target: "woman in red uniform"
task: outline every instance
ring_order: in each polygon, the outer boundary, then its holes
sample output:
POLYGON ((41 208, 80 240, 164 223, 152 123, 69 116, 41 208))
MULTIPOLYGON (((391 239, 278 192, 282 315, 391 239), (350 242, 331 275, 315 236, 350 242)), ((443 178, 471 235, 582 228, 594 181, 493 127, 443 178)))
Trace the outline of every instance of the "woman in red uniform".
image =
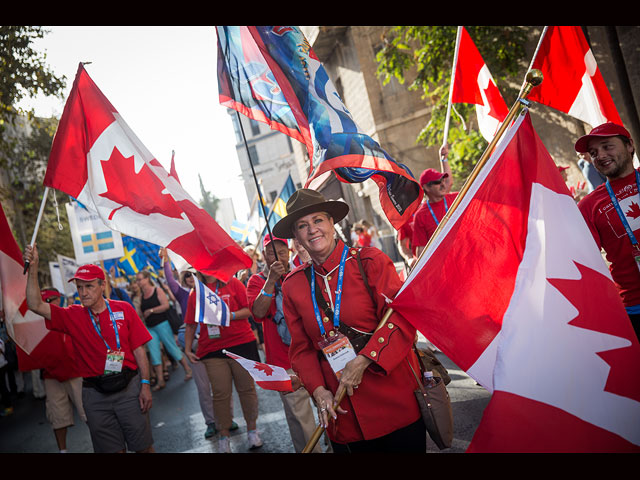
POLYGON ((248 442, 250 449, 260 448, 263 444, 256 429, 258 414, 258 400, 253 378, 238 362, 225 355, 222 350, 226 350, 249 359, 260 361, 257 348, 256 338, 247 319, 250 315, 245 286, 236 278, 232 276, 226 284, 215 277, 197 273, 199 280, 220 297, 227 305, 231 314, 230 326, 203 325, 200 331, 196 353, 191 352, 197 326, 195 318, 195 292, 193 288, 189 296, 185 321, 185 353, 193 363, 200 361, 204 363, 212 386, 214 411, 220 433, 219 450, 224 453, 230 452, 229 431, 232 425, 231 399, 233 383, 239 396, 245 420, 247 424, 248 442))
POLYGON ((415 380, 408 365, 416 332, 414 327, 394 312, 383 327, 376 330, 387 307, 385 297, 392 299, 402 285, 392 261, 375 247, 353 248, 336 239, 334 224, 345 217, 349 208, 347 204, 337 201, 327 201, 320 193, 304 188, 294 193, 287 203, 287 215, 274 226, 273 232, 277 237, 297 239, 314 261, 295 268, 283 283, 285 317, 292 337, 289 355, 294 369, 317 404, 321 424, 326 427, 335 452, 360 452, 375 451, 426 452, 426 432, 414 392, 415 380), (339 406, 333 407, 334 399, 340 396, 343 390, 347 393, 339 406), (367 278, 368 289, 362 274, 367 278))

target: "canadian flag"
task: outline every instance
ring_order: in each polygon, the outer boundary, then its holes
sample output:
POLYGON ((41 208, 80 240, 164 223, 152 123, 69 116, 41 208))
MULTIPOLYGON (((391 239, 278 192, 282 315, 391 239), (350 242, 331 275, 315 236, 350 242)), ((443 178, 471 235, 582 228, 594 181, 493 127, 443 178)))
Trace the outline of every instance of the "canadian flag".
POLYGON ((32 352, 49 333, 43 318, 28 310, 26 302, 26 285, 27 277, 23 274, 24 268, 22 253, 13 235, 3 209, 0 203, 0 290, 2 297, 2 302, 8 334, 22 350, 28 354, 32 352))
POLYGON ((62 191, 77 199, 89 210, 97 213, 108 227, 130 236, 166 247, 181 257, 197 270, 226 282, 237 271, 251 266, 251 259, 212 218, 209 214, 196 203, 182 187, 176 178, 170 175, 145 147, 98 88, 80 63, 70 95, 66 103, 53 143, 44 184, 62 191))
POLYGON ((537 54, 531 67, 542 72, 544 80, 539 86, 533 88, 528 99, 548 106, 568 114, 594 127, 607 122, 612 122, 622 126, 621 119, 598 67, 595 58, 580 26, 549 26, 544 31, 537 54))
POLYGON ((460 31, 457 57, 455 66, 451 97, 451 103, 462 103, 475 104, 480 132, 486 140, 490 142, 507 115, 509 110, 494 81, 483 59, 473 41, 464 27, 459 27, 460 31))
POLYGON ((553 161, 533 129, 528 111, 514 123, 420 260, 391 305, 468 374, 493 393, 468 451, 481 452, 570 452, 640 451, 640 346, 605 263, 579 211, 553 161))
POLYGON ((223 351, 227 356, 235 360, 247 370, 253 378, 257 385, 264 389, 273 390, 284 392, 289 392, 293 391, 291 378, 284 368, 273 365, 263 363, 245 358, 224 350, 223 351))

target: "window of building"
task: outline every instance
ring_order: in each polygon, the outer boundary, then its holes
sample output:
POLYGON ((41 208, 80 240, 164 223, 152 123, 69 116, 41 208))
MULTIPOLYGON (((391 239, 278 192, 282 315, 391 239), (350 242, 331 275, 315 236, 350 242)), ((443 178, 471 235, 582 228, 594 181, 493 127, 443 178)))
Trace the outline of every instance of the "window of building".
POLYGON ((259 135, 260 131, 260 126, 258 122, 252 119, 250 119, 250 124, 252 136, 254 136, 259 135))
POLYGON ((255 145, 253 145, 248 147, 249 154, 250 156, 250 160, 253 165, 258 165, 259 163, 259 158, 257 153, 257 149, 255 145))

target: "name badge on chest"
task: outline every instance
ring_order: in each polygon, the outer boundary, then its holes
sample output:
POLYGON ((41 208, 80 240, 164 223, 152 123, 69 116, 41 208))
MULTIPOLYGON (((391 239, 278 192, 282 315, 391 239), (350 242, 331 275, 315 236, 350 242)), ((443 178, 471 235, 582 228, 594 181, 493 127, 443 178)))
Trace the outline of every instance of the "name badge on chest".
POLYGON ((327 337, 318 343, 326 359, 329 363, 337 378, 340 379, 341 374, 348 362, 356 358, 356 353, 354 348, 348 338, 341 333, 337 332, 331 331, 329 337, 327 337))

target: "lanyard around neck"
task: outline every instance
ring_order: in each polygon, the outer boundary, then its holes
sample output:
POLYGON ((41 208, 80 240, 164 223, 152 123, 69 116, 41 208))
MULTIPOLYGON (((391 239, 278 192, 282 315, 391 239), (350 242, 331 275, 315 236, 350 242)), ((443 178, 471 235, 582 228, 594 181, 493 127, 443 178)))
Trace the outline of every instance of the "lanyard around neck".
MULTIPOLYGON (((426 202, 432 216, 437 227, 439 224, 439 222, 428 200, 426 202)), ((446 197, 443 198, 445 209, 445 215, 448 210, 448 206, 447 204, 446 197)))
MULTIPOLYGON (((342 287, 344 276, 344 269, 349 248, 345 244, 342 254, 339 267, 334 311, 333 320, 334 327, 337 329, 339 325, 340 307, 342 291, 342 287)), ((324 328, 318 305, 316 299, 316 291, 315 270, 312 262, 311 267, 311 297, 317 322, 319 326, 321 334, 325 336, 326 332, 324 328)))
MULTIPOLYGON (((611 200, 633 246, 638 246, 638 242, 630 226, 626 217, 623 212, 610 184, 609 180, 607 179, 605 184, 611 200)), ((640 194, 640 173, 635 169, 636 185, 638 190, 638 194, 640 194)))
MULTIPOLYGON (((110 319, 112 321, 116 339, 117 349, 120 350, 120 345, 119 334, 117 326, 114 315, 107 300, 105 300, 106 305, 109 312, 110 319)), ((87 308, 91 320, 95 330, 98 334, 105 344, 108 350, 112 350, 102 335, 90 308, 87 308)))

